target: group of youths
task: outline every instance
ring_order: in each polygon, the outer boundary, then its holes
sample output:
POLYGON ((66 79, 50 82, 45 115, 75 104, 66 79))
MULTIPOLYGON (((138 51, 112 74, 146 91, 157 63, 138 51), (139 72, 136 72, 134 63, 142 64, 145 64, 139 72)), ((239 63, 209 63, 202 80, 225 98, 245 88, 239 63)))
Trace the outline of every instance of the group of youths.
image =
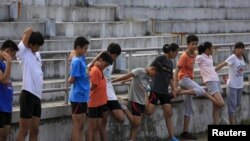
MULTIPOLYGON (((82 134, 86 117, 88 117, 87 141, 93 141, 98 133, 102 141, 108 141, 108 136, 106 126, 109 113, 120 123, 124 122, 126 115, 131 124, 129 141, 135 141, 143 116, 152 114, 159 101, 162 108, 169 136, 172 141, 179 141, 175 136, 174 126, 172 120, 172 111, 171 100, 179 95, 184 95, 184 107, 185 107, 183 132, 180 137, 185 139, 196 140, 197 138, 189 132, 189 128, 190 118, 193 113, 192 96, 206 96, 213 104, 213 118, 214 124, 220 124, 220 110, 224 105, 224 101, 221 95, 222 91, 219 78, 216 72, 228 64, 229 74, 227 82, 227 104, 230 124, 236 124, 235 115, 237 108, 240 104, 243 86, 243 75, 247 60, 244 54, 244 44, 240 42, 235 44, 234 53, 230 56, 222 63, 216 67, 213 66, 213 47, 212 43, 208 42, 203 43, 198 46, 198 37, 190 34, 187 38, 187 50, 181 55, 174 73, 172 59, 176 58, 180 47, 174 43, 163 45, 163 55, 158 56, 147 68, 137 68, 126 74, 118 78, 112 79, 111 77, 113 68, 112 64, 120 54, 122 50, 119 44, 112 43, 107 47, 107 51, 102 52, 95 57, 87 66, 85 57, 88 49, 89 42, 83 37, 77 37, 74 42, 73 49, 69 58, 71 60, 70 71, 70 76, 68 81, 71 85, 70 95, 69 99, 71 104, 72 112, 72 126, 71 141, 81 141, 84 137, 82 134), (123 83, 127 81, 131 81, 130 86, 128 102, 120 99, 116 96, 112 83, 117 82, 123 83), (206 90, 193 80, 194 64, 198 64, 203 81, 206 86, 206 90), (198 47, 198 55, 195 53, 198 47)), ((43 76, 41 58, 38 51, 44 42, 44 38, 41 33, 32 31, 32 28, 27 28, 24 32, 22 39, 18 46, 13 41, 8 40, 3 43, 0 49, 0 141, 6 141, 10 130, 12 110, 13 92, 13 88, 10 79, 12 59, 16 56, 22 67, 23 77, 22 89, 19 100, 20 104, 20 112, 19 129, 17 137, 17 141, 24 141, 28 134, 30 141, 38 141, 39 128, 41 113, 41 100, 43 84, 43 76)))

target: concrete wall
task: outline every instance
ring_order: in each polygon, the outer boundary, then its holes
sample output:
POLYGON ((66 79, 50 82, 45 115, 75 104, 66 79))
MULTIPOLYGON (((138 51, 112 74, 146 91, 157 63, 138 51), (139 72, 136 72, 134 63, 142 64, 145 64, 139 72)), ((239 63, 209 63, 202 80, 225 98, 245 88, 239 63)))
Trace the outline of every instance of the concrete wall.
POLYGON ((9 8, 7 4, 7 6, 5 5, 0 5, 0 14, 1 12, 0 17, 0 21, 5 21, 9 20, 10 17, 9 12, 9 8))
POLYGON ((114 21, 115 19, 115 7, 106 7, 102 6, 88 7, 69 7, 49 6, 23 6, 22 9, 21 16, 19 20, 26 20, 26 19, 30 20, 34 19, 45 20, 50 19, 57 22, 66 22, 64 21, 71 22, 93 22, 110 21, 114 21))
POLYGON ((143 21, 140 20, 136 21, 131 21, 111 22, 72 22, 68 22, 56 23, 56 35, 59 36, 63 36, 72 37, 81 35, 86 36, 90 36, 94 38, 114 37, 118 37, 137 36, 142 36, 146 34, 147 30, 147 21, 143 21))
POLYGON ((188 2, 185 0, 157 0, 157 2, 154 1, 156 0, 85 0, 90 4, 113 4, 130 6, 137 7, 151 7, 155 8, 166 7, 189 7, 191 8, 196 7, 203 8, 210 7, 217 8, 226 7, 230 8, 237 7, 235 8, 242 7, 249 7, 250 5, 250 1, 244 0, 238 0, 237 2, 234 0, 189 0, 188 2))
POLYGON ((84 6, 84 0, 22 0, 22 5, 35 6, 61 6, 65 7, 72 6, 84 6))
MULTIPOLYGON (((51 104, 44 104, 43 107, 42 117, 40 129, 39 140, 44 141, 67 141, 70 139, 71 125, 70 110, 70 106, 66 106, 62 103, 55 103, 51 104)), ((166 126, 162 109, 159 105, 153 115, 144 117, 140 130, 138 134, 138 140, 149 141, 154 141, 168 138, 168 134, 166 126)), ((190 126, 190 133, 198 133, 207 131, 207 125, 213 123, 212 116, 212 103, 208 99, 204 98, 194 98, 194 114, 191 119, 190 126)), ((107 128, 110 140, 111 141, 126 141, 128 137, 130 125, 127 119, 123 124, 119 124, 115 122, 113 118, 109 118, 109 120, 107 128)), ((176 135, 178 135, 182 132, 183 124, 183 111, 184 107, 183 102, 181 96, 177 101, 173 102, 173 121, 176 135)), ((242 101, 242 105, 237 113, 237 120, 239 124, 243 120, 250 120, 250 106, 249 108, 250 100, 250 94, 243 94, 242 101)), ((13 113, 13 122, 10 136, 8 141, 14 141, 18 130, 18 117, 19 111, 17 107, 13 113)), ((223 125, 228 123, 227 106, 225 106, 222 111, 221 116, 223 125)), ((87 120, 85 126, 85 132, 87 128, 87 120)), ((245 88, 249 90, 249 85, 245 88)))
POLYGON ((228 19, 235 20, 245 20, 250 18, 249 14, 250 10, 249 8, 157 8, 134 7, 124 6, 119 6, 119 8, 117 8, 118 14, 117 14, 119 19, 150 19, 150 18, 158 20, 210 20, 224 20, 228 19))
POLYGON ((240 33, 238 32, 245 33, 250 31, 250 29, 249 25, 250 21, 248 20, 210 20, 206 21, 206 20, 197 21, 193 21, 189 20, 191 21, 184 21, 186 22, 180 21, 156 21, 156 32, 165 33, 171 33, 175 32, 186 33, 202 34, 211 33, 240 33))

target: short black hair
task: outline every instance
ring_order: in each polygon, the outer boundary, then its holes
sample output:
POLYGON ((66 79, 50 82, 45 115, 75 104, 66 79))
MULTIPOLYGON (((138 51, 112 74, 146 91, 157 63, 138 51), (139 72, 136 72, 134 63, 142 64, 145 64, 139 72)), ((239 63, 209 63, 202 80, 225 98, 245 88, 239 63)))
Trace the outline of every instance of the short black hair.
POLYGON ((111 45, 110 43, 107 49, 107 53, 108 52, 111 54, 117 54, 119 56, 121 53, 121 48, 119 44, 115 43, 111 43, 111 45))
POLYGON ((162 66, 159 62, 155 62, 155 61, 151 63, 150 66, 150 67, 154 67, 155 68, 157 72, 161 72, 162 70, 162 66))
POLYGON ((111 56, 108 52, 102 52, 98 59, 101 59, 111 65, 112 65, 113 61, 112 57, 111 56))
POLYGON ((76 47, 78 46, 82 48, 86 45, 89 45, 89 41, 85 38, 81 36, 80 36, 76 38, 74 42, 74 49, 78 48, 76 47))
POLYGON ((18 51, 19 49, 16 43, 11 40, 7 40, 3 42, 1 47, 0 50, 2 50, 2 51, 6 49, 10 49, 12 51, 18 51))
POLYGON ((245 48, 245 46, 243 42, 238 42, 236 43, 235 44, 235 49, 238 48, 245 48))
POLYGON ((43 35, 39 32, 32 32, 30 36, 29 41, 28 43, 33 45, 37 45, 42 46, 44 43, 44 39, 43 35))
MULTIPOLYGON (((235 48, 233 49, 236 49, 239 48, 237 49, 241 48, 245 49, 245 46, 243 42, 238 42, 236 43, 235 44, 235 48)), ((249 60, 245 54, 242 55, 244 60, 247 64, 249 64, 249 60)))
POLYGON ((191 44, 189 43, 197 41, 198 43, 199 40, 197 36, 195 35, 190 35, 188 36, 187 37, 187 44, 191 44))

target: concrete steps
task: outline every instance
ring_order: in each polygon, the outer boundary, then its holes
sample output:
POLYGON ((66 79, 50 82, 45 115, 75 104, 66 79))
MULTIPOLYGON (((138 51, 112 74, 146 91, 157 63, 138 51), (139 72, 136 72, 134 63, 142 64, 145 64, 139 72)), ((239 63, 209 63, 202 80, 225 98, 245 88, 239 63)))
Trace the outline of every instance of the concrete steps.
MULTIPOLYGON (((44 79, 44 82, 43 89, 49 89, 64 88, 66 87, 65 83, 65 79, 44 79)), ((54 101, 63 100, 64 98, 65 92, 63 91, 57 91, 59 92, 44 93, 42 97, 43 101, 42 99, 43 102, 48 101, 54 101)), ((19 101, 19 94, 21 93, 19 93, 22 90, 22 82, 20 81, 14 81, 16 82, 12 82, 15 93, 14 97, 13 102, 14 105, 18 105, 19 101), (18 93, 17 93, 15 92, 19 92, 18 93)))
POLYGON ((142 36, 146 35, 147 31, 147 21, 143 20, 138 20, 134 21, 129 21, 109 22, 57 22, 55 26, 56 30, 56 36, 61 36, 72 37, 81 35, 84 36, 89 36, 93 38, 98 38, 117 37, 142 36))
POLYGON ((117 8, 118 14, 118 18, 123 20, 130 19, 146 19, 167 20, 191 20, 189 19, 196 20, 245 20, 250 19, 250 15, 247 13, 250 13, 250 9, 248 8, 175 8, 171 7, 165 8, 153 8, 139 7, 123 6, 119 6, 119 8, 117 8))
POLYGON ((71 7, 51 6, 22 6, 21 17, 17 20, 19 21, 32 20, 37 20, 37 19, 46 21, 48 19, 58 22, 94 22, 111 21, 115 21, 115 14, 116 9, 115 7, 101 6, 81 7, 71 7))
POLYGON ((34 31, 40 31, 44 36, 45 34, 46 27, 45 29, 46 24, 43 22, 0 22, 0 39, 21 39, 22 35, 23 35, 23 31, 28 27, 32 27, 34 31))
POLYGON ((31 6, 61 6, 65 7, 74 6, 84 6, 84 0, 22 0, 22 5, 31 6))
MULTIPOLYGON (((187 34, 182 36, 177 34, 153 34, 153 36, 144 36, 130 37, 108 38, 90 38, 90 43, 89 50, 96 49, 106 49, 108 45, 112 42, 114 42, 120 44, 123 49, 128 48, 140 48, 159 47, 163 46, 165 43, 169 43, 173 42, 184 45, 186 44, 186 38, 187 34)), ((213 42, 211 43, 216 44, 234 43, 240 41, 245 42, 249 42, 250 37, 250 33, 220 33, 218 34, 196 34, 199 38, 199 43, 207 41, 213 42)), ((58 37, 52 37, 49 39, 45 40, 45 42, 40 51, 53 51, 68 50, 72 50, 73 48, 73 43, 75 39, 75 37, 62 37, 56 36, 58 37)), ((7 37, 0 33, 1 37, 8 39, 15 39, 11 37, 15 36, 14 34, 10 37, 8 37, 7 37)), ((14 40, 17 44, 21 41, 19 40, 14 40)), ((5 41, 4 40, 0 40, 0 44, 1 44, 5 41)), ((21 37, 21 33, 18 37, 19 38, 21 37)))
POLYGON ((156 21, 156 29, 155 31, 159 33, 191 33, 198 34, 225 33, 240 33, 238 32, 245 33, 250 31, 249 23, 250 25, 250 20, 194 20, 196 21, 190 20, 184 20, 182 21, 156 21))
POLYGON ((222 8, 226 7, 228 8, 232 8, 236 7, 237 8, 246 7, 250 7, 250 1, 246 0, 237 0, 239 1, 231 0, 189 0, 188 2, 185 0, 157 0, 157 2, 154 0, 87 0, 89 4, 105 4, 118 5, 122 5, 134 7, 149 7, 153 8, 170 7, 177 7, 202 8, 222 8))
POLYGON ((0 17, 0 22, 3 21, 8 21, 10 17, 9 13, 9 9, 8 6, 4 5, 0 5, 0 14, 1 12, 0 17))

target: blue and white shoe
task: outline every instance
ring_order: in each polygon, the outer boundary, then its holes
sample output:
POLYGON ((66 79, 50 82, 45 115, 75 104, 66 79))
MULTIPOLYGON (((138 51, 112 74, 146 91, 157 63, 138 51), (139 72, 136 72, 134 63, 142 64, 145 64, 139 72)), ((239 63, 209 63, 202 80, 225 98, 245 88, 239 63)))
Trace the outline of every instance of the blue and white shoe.
POLYGON ((175 137, 174 137, 169 141, 180 141, 175 137))

